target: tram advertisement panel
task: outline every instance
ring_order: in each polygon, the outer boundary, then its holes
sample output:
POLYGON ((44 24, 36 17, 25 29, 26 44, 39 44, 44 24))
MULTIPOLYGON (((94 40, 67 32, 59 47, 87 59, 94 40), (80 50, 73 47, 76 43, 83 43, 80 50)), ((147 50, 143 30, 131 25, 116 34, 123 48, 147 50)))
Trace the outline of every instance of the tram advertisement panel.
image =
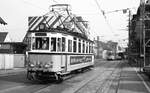
POLYGON ((79 64, 80 63, 91 62, 92 60, 92 56, 70 56, 70 65, 79 64))

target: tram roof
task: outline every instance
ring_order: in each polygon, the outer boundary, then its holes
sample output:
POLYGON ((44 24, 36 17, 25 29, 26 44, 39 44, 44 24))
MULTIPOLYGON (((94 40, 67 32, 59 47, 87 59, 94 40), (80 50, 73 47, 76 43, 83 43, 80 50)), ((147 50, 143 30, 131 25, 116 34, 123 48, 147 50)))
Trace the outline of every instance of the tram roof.
POLYGON ((36 30, 29 30, 28 32, 34 33, 39 32, 47 32, 45 33, 49 32, 53 32, 66 34, 74 36, 80 38, 84 39, 88 41, 93 42, 93 41, 88 38, 89 37, 84 34, 79 33, 77 32, 69 31, 68 29, 64 28, 50 28, 50 29, 36 30))

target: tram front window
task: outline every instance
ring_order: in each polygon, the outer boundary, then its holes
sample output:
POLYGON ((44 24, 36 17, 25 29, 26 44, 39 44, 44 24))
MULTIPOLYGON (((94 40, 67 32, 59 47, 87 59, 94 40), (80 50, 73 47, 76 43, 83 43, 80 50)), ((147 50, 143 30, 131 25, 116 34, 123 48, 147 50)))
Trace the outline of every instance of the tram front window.
POLYGON ((32 45, 32 49, 35 50, 37 49, 42 50, 48 50, 49 48, 49 38, 47 37, 38 37, 34 39, 32 45))

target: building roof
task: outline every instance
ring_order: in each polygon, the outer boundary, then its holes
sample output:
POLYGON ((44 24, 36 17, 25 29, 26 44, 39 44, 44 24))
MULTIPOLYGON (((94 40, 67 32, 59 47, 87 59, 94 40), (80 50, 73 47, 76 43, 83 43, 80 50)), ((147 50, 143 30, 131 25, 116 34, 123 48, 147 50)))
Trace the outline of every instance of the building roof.
POLYGON ((4 42, 8 33, 9 32, 0 32, 0 42, 4 42))
POLYGON ((0 16, 0 24, 6 25, 7 24, 0 16))

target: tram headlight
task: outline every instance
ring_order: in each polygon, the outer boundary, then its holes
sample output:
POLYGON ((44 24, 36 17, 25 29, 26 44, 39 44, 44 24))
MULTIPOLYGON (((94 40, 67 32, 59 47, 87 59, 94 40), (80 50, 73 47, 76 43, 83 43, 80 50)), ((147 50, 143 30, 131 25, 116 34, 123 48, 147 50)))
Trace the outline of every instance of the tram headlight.
POLYGON ((28 66, 32 67, 36 66, 32 63, 28 66))
POLYGON ((50 64, 44 64, 46 65, 43 67, 48 68, 50 67, 50 64))
POLYGON ((46 68, 52 68, 53 66, 53 62, 49 62, 51 63, 47 63, 43 66, 46 68))

